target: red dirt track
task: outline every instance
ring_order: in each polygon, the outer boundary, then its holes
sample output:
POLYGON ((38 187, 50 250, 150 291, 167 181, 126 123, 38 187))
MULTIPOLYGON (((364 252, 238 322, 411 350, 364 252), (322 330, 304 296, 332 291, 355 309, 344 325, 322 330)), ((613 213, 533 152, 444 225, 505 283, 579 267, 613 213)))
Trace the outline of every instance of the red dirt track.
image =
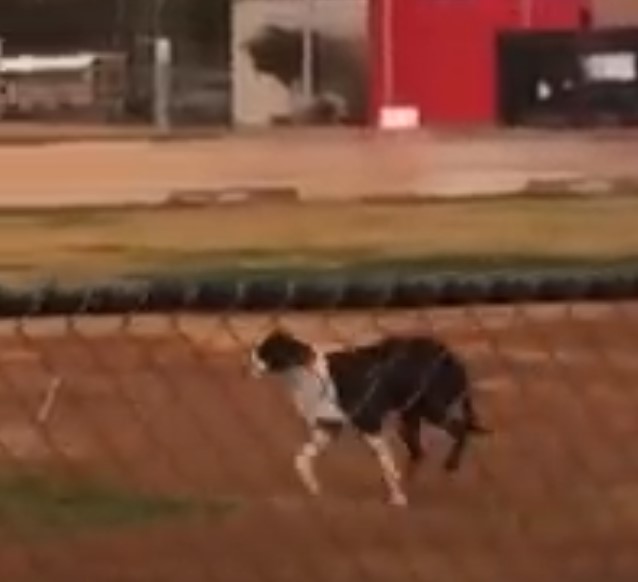
POLYGON ((460 473, 451 477, 440 469, 446 443, 435 433, 428 435, 430 453, 425 468, 410 492, 412 503, 406 510, 385 506, 378 470, 364 447, 350 434, 321 461, 320 470, 326 493, 317 503, 307 500, 292 471, 291 456, 304 434, 282 391, 246 375, 245 346, 274 324, 272 317, 181 318, 177 325, 166 318, 136 318, 126 330, 114 319, 79 320, 74 332, 61 321, 28 322, 22 335, 6 323, 0 333, 0 466, 5 472, 19 465, 85 473, 127 489, 236 501, 235 508, 225 516, 168 517, 155 522, 27 539, 0 525, 0 580, 10 582, 158 582, 162 581, 279 582, 419 581, 428 582, 635 582, 638 578, 638 459, 634 448, 638 435, 638 305, 618 304, 460 310, 350 315, 278 317, 294 330, 326 346, 367 341, 386 331, 434 331, 466 357, 476 383, 479 408, 495 435, 474 444, 460 473), (53 376, 63 379, 59 399, 48 420, 39 426, 32 418, 53 376))

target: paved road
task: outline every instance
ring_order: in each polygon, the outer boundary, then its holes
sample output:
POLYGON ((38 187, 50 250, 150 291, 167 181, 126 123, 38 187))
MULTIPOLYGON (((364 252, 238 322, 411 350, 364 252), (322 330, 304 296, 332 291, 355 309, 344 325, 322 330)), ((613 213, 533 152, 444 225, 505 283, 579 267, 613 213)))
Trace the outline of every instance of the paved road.
POLYGON ((364 194, 396 196, 407 193, 451 195, 519 190, 531 180, 626 178, 638 179, 638 135, 635 131, 579 132, 516 131, 504 132, 491 131, 425 132, 394 134, 376 134, 363 131, 301 130, 229 135, 155 142, 139 136, 93 135, 82 141, 68 140, 34 143, 29 139, 21 143, 0 139, 1 205, 151 202, 161 199, 171 190, 198 190, 243 186, 293 186, 310 199, 347 198, 364 194))

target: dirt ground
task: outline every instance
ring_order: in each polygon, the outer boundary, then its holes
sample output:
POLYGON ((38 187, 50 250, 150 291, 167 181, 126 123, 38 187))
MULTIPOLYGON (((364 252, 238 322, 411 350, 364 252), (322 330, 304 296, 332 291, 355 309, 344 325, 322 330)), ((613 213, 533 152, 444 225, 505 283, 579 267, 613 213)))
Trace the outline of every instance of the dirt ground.
POLYGON ((447 196, 518 192, 530 182, 558 182, 565 180, 638 179, 638 141, 634 130, 568 131, 427 130, 407 133, 379 133, 363 130, 288 130, 261 132, 247 132, 164 141, 150 141, 141 137, 85 132, 76 141, 63 135, 53 138, 42 128, 19 130, 0 127, 0 167, 2 171, 1 206, 156 203, 172 192, 198 192, 222 188, 279 187, 296 189, 304 199, 351 199, 362 195, 392 197, 414 194, 447 196))
POLYGON ((634 582, 638 577, 638 456, 633 445, 638 437, 638 362, 634 356, 638 333, 638 304, 498 308, 320 316, 184 317, 178 320, 137 318, 124 329, 118 319, 79 320, 74 332, 63 321, 29 322, 22 335, 5 323, 0 340, 0 461, 4 470, 22 466, 86 473, 134 490, 191 495, 199 499, 233 499, 237 507, 223 519, 198 515, 100 531, 92 530, 25 542, 12 530, 0 532, 0 579, 14 582, 88 580, 92 582, 202 581, 239 582, 359 581, 488 582, 511 580, 522 582, 634 582), (277 320, 327 348, 370 340, 385 332, 434 331, 465 356, 476 384, 480 411, 495 434, 475 444, 459 474, 451 477, 440 470, 446 443, 438 433, 428 433, 430 456, 421 476, 411 488, 411 506, 405 510, 386 507, 377 469, 365 448, 350 434, 321 461, 320 471, 327 493, 313 503, 302 492, 291 468, 291 456, 304 434, 282 390, 248 377, 245 365, 246 347, 277 320), (35 423, 34 416, 53 377, 63 380, 57 402, 45 424, 35 423))

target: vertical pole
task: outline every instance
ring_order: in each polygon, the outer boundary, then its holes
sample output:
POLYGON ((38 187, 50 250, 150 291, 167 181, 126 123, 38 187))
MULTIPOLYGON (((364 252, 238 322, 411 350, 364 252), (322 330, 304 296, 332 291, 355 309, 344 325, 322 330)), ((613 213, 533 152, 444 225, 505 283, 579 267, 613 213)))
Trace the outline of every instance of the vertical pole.
POLYGON ((383 0, 381 16, 382 22, 382 37, 381 44, 382 52, 381 56, 382 62, 382 107, 392 105, 394 101, 394 8, 394 4, 393 0, 383 0))
POLYGON ((301 86, 303 106, 306 107, 310 105, 314 96, 314 63, 315 61, 313 36, 314 34, 314 0, 306 0, 304 17, 302 28, 302 34, 303 38, 302 43, 302 71, 301 86))
POLYGON ((521 23, 523 28, 528 29, 532 27, 533 23, 533 16, 534 0, 520 0, 521 4, 521 23))
POLYGON ((170 39, 158 37, 154 38, 154 73, 153 77, 154 85, 154 122, 157 129, 161 132, 165 133, 169 131, 171 126, 170 113, 171 73, 172 53, 170 39))
POLYGON ((4 113, 5 109, 7 96, 3 76, 3 69, 2 65, 4 56, 4 39, 0 36, 0 119, 4 118, 4 113))
POLYGON ((164 36, 164 20, 163 16, 166 0, 152 0, 152 43, 153 73, 152 77, 153 89, 153 121, 157 130, 164 133, 170 131, 170 118, 172 51, 170 39, 164 36))

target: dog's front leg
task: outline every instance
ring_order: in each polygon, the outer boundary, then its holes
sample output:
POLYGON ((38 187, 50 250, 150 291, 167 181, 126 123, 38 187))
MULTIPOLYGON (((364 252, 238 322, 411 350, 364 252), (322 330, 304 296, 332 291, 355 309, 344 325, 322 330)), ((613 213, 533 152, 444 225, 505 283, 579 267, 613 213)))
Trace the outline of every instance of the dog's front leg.
POLYGON ((390 497, 390 504, 398 506, 406 506, 408 502, 407 497, 401 486, 401 475, 396 463, 390 447, 381 435, 369 435, 364 438, 375 454, 381 467, 383 478, 388 489, 390 497))
POLYGON ((311 438, 300 449, 295 458, 295 468, 302 482, 309 493, 316 496, 320 494, 320 485, 316 475, 314 466, 317 458, 327 447, 330 443, 331 439, 330 435, 325 431, 320 429, 314 429, 311 433, 311 438))

